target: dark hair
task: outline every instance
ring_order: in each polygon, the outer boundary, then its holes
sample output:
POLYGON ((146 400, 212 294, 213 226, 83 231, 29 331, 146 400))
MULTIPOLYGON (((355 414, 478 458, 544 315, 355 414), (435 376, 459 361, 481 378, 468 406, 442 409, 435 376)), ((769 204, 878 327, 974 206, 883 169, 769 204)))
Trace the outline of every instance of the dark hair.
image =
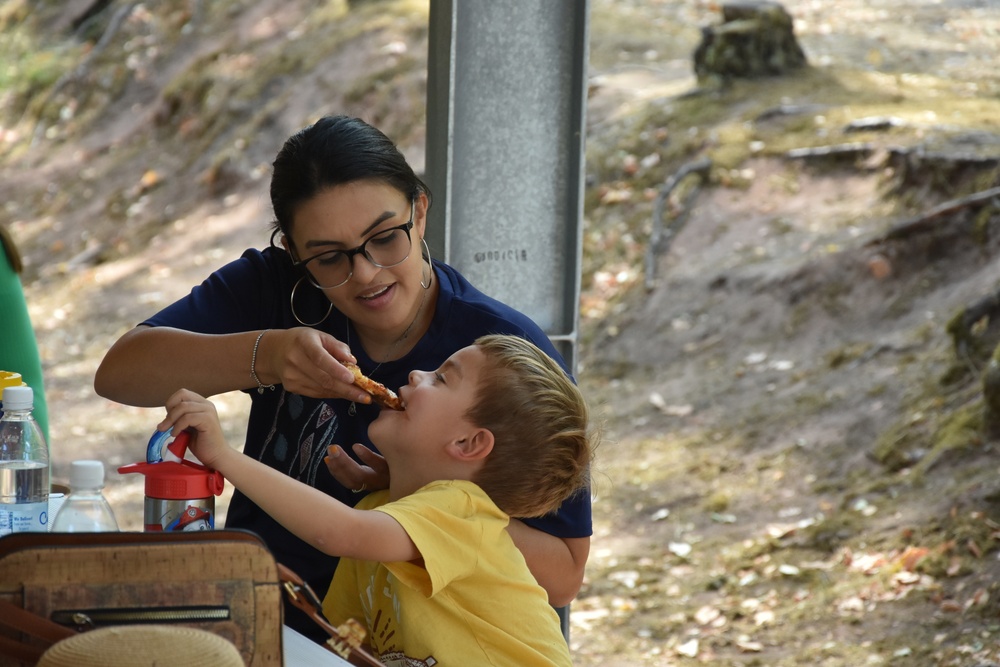
POLYGON ((326 189, 339 185, 365 180, 381 181, 399 190, 412 202, 422 191, 430 198, 430 192, 426 185, 414 172, 394 143, 378 129, 359 119, 346 116, 325 116, 291 136, 284 144, 274 160, 270 191, 270 195, 275 217, 273 223, 274 231, 289 235, 296 208, 326 189))

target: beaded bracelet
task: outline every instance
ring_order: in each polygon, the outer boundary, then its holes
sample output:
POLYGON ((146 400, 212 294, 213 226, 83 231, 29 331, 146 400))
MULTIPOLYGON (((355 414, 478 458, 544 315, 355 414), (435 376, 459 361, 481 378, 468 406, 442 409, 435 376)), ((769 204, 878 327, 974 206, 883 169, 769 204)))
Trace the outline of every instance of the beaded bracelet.
POLYGON ((256 374, 255 367, 257 353, 260 342, 263 336, 268 330, 263 330, 257 337, 253 349, 250 372, 253 379, 257 384, 258 386, 257 390, 258 394, 263 394, 265 389, 275 390, 275 384, 264 385, 256 374))

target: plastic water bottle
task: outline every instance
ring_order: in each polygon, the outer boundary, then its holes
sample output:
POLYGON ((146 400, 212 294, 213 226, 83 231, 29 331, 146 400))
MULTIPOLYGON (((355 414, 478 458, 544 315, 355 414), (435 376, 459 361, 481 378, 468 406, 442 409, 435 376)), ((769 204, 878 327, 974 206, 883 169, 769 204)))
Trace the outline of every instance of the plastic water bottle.
POLYGON ((119 530, 112 508, 102 493, 104 485, 105 472, 103 462, 95 460, 77 460, 72 463, 70 475, 70 492, 55 516, 51 528, 52 532, 106 532, 119 530))
POLYGON ((3 388, 2 397, 4 412, 0 420, 0 536, 15 532, 45 532, 48 528, 48 501, 50 485, 50 463, 48 446, 39 425, 32 416, 33 392, 30 386, 12 386, 3 388))

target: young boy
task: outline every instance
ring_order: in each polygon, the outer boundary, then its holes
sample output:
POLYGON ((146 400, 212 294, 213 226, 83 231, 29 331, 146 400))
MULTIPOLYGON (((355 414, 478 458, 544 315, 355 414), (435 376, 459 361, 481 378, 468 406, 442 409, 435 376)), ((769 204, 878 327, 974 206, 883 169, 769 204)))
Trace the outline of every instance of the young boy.
POLYGON ((167 416, 157 428, 195 431, 190 448, 205 465, 218 470, 240 490, 293 533, 328 554, 342 557, 323 607, 333 626, 355 617, 366 622, 371 650, 387 665, 568 665, 572 662, 557 617, 506 531, 509 516, 533 517, 551 512, 573 492, 586 492, 592 446, 588 430, 588 410, 578 389, 552 360, 531 343, 512 335, 485 336, 452 355, 436 372, 413 371, 399 395, 405 411, 384 410, 368 429, 390 469, 390 488, 367 495, 354 509, 226 446, 214 405, 193 392, 181 389, 167 401, 167 416))

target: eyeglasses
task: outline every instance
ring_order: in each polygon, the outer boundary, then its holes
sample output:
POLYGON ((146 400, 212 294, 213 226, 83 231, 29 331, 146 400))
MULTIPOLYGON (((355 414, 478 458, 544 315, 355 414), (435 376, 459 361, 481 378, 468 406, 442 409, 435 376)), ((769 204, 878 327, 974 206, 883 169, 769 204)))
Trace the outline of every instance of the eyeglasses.
POLYGON ((343 285, 352 277, 355 255, 362 255, 377 268, 390 268, 400 264, 408 258, 412 247, 410 231, 413 227, 414 202, 411 201, 411 218, 405 223, 382 231, 370 237, 357 247, 345 250, 333 250, 321 253, 303 261, 294 262, 294 265, 305 268, 310 282, 319 289, 332 289, 343 285))

